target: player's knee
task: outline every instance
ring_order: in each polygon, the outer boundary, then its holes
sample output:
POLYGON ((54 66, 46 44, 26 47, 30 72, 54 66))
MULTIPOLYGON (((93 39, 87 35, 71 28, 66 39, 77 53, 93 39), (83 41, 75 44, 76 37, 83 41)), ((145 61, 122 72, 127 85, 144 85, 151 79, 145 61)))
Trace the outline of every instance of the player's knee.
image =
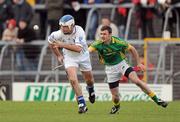
POLYGON ((78 82, 77 80, 73 78, 69 78, 69 80, 72 86, 76 85, 78 82))
POLYGON ((139 85, 141 81, 138 77, 136 73, 135 72, 131 72, 131 75, 130 73, 129 78, 132 82, 133 83, 137 85, 139 85))

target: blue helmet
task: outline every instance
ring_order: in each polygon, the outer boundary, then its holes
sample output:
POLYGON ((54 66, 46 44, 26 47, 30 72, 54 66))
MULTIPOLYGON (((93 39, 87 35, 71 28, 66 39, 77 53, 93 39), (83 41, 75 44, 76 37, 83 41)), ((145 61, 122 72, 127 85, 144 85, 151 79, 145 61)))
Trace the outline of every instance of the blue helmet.
POLYGON ((73 26, 75 25, 75 21, 73 16, 69 15, 65 15, 61 17, 59 21, 59 25, 62 26, 70 26, 68 27, 73 26))

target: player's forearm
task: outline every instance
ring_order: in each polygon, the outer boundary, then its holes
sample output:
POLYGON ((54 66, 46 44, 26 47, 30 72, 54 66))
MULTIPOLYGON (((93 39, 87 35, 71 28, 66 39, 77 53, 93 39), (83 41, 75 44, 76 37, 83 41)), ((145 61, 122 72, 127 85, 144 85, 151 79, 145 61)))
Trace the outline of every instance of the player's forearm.
POLYGON ((58 48, 54 48, 54 52, 57 57, 62 56, 62 55, 59 50, 58 48))
POLYGON ((50 45, 51 50, 57 57, 62 56, 62 55, 59 50, 58 48, 54 48, 51 46, 50 45))
POLYGON ((65 44, 61 44, 61 47, 66 49, 80 53, 82 51, 82 47, 77 45, 71 44, 67 44, 63 43, 65 44))

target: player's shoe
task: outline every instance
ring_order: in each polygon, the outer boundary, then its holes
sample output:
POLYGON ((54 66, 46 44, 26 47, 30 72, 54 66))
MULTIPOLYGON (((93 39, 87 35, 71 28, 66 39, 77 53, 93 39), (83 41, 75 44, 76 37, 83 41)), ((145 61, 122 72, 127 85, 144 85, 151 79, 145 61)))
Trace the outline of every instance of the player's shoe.
POLYGON ((168 103, 160 99, 158 99, 157 104, 165 108, 168 106, 168 103))
POLYGON ((86 89, 88 91, 89 95, 89 101, 93 104, 95 101, 95 92, 93 88, 93 90, 89 90, 87 86, 86 89))
POLYGON ((95 101, 95 92, 91 92, 93 93, 89 93, 89 101, 92 103, 96 102, 95 101))
POLYGON ((113 106, 110 112, 110 114, 115 114, 119 111, 120 107, 120 105, 116 105, 118 106, 113 106))
POLYGON ((82 104, 79 104, 79 108, 78 112, 79 114, 86 113, 88 110, 87 106, 82 104))

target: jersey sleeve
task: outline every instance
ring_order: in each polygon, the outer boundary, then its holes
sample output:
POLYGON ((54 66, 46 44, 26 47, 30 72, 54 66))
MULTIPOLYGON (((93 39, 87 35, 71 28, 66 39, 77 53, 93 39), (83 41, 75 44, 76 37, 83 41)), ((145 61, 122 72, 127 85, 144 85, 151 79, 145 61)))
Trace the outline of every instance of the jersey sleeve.
POLYGON ((91 53, 92 52, 98 50, 98 47, 100 43, 101 42, 97 40, 91 44, 88 49, 91 53))
POLYGON ((95 48, 91 46, 88 47, 89 52, 93 52, 96 51, 96 48, 95 48))
POLYGON ((52 32, 48 37, 48 41, 51 45, 53 42, 60 41, 61 40, 59 36, 61 35, 57 32, 52 32))
POLYGON ((119 45, 125 49, 123 50, 128 50, 128 49, 130 45, 128 42, 119 38, 117 38, 119 39, 115 41, 119 44, 117 45, 119 45))
POLYGON ((55 39, 54 38, 54 34, 52 32, 48 37, 48 41, 51 45, 53 43, 55 39))
POLYGON ((129 43, 125 41, 122 41, 122 47, 123 45, 124 49, 128 49, 129 45, 129 43))
POLYGON ((128 46, 127 50, 131 49, 132 47, 131 43, 130 45, 129 43, 128 46))

